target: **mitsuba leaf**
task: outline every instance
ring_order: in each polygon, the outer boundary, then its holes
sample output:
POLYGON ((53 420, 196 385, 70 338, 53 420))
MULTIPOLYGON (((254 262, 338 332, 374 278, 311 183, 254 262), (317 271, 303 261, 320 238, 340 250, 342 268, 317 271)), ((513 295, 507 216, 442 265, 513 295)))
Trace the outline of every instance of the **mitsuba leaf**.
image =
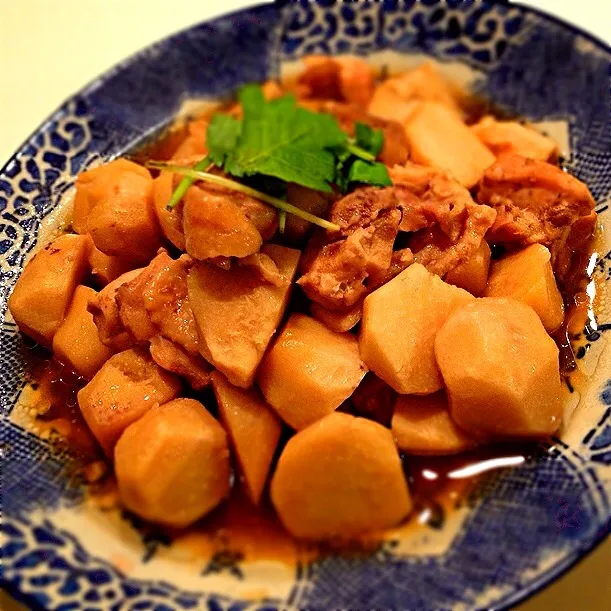
POLYGON ((315 113, 297 106, 294 96, 286 96, 263 104, 253 90, 243 90, 241 96, 244 112, 242 129, 235 148, 226 157, 224 169, 234 176, 240 177, 255 174, 263 174, 276 177, 288 182, 293 182, 321 191, 330 191, 330 184, 334 180, 336 164, 334 154, 328 149, 341 145, 346 139, 336 120, 329 115, 315 113))
POLYGON ((212 163, 220 167, 224 166, 226 156, 235 149, 242 127, 242 123, 233 117, 223 114, 216 114, 211 119, 206 132, 206 145, 208 149, 208 157, 212 163))
POLYGON ((238 92, 238 99, 242 107, 245 117, 253 117, 257 115, 260 115, 265 104, 265 100, 262 88, 258 85, 254 84, 250 84, 242 87, 238 92))
POLYGON ((348 173, 347 181, 349 184, 358 183, 363 183, 378 186, 391 186, 392 182, 389 176, 386 166, 379 162, 372 163, 357 159, 352 164, 348 173))
POLYGON ((374 157, 378 155, 382 148, 384 140, 384 135, 382 130, 372 128, 372 127, 364 123, 356 122, 355 127, 355 137, 357 145, 373 155, 374 157))
POLYGON ((355 123, 355 138, 350 140, 341 129, 336 118, 328 114, 316 113, 298 106, 294 97, 290 94, 271 101, 265 100, 261 86, 247 85, 240 89, 238 96, 243 112, 242 120, 223 114, 213 115, 207 131, 208 160, 227 172, 262 191, 284 198, 281 185, 292 182, 320 191, 329 192, 333 183, 344 193, 355 183, 385 186, 391 184, 386 167, 374 159, 383 146, 384 137, 382 131, 359 122, 355 123))

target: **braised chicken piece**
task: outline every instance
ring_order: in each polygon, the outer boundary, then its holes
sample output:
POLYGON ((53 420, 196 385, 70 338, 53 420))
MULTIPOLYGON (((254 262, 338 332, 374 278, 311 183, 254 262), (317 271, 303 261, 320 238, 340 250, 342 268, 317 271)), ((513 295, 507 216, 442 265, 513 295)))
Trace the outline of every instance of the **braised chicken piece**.
POLYGON ((144 305, 143 293, 156 269, 162 267, 165 263, 163 255, 159 255, 134 278, 118 287, 115 298, 117 303, 120 321, 131 337, 134 343, 145 343, 158 332, 152 321, 144 305))
POLYGON ((330 220, 341 227, 337 235, 345 238, 318 246, 316 254, 311 251, 306 272, 298 281, 310 299, 329 309, 340 309, 352 306, 374 288, 391 279, 414 260, 422 264, 431 272, 442 276, 466 261, 477 251, 488 228, 493 224, 496 213, 492 208, 474 203, 468 191, 446 173, 409 163, 402 167, 395 166, 390 173, 395 186, 382 189, 371 187, 358 189, 333 204, 329 214, 330 220), (398 231, 415 232, 408 241, 409 251, 405 250, 393 260, 393 246, 398 231))
POLYGON ((183 222, 186 250, 189 255, 198 260, 212 259, 219 256, 245 257, 258 251, 262 244, 261 234, 239 206, 227 195, 192 186, 186 193, 183 211, 183 222))
POLYGON ((305 69, 298 79, 298 83, 301 87, 300 91, 303 97, 351 102, 365 109, 374 93, 375 85, 375 73, 372 67, 362 59, 354 57, 345 57, 333 58, 326 56, 309 56, 304 59, 305 69))
POLYGON ((198 336, 193 312, 191 308, 187 287, 187 280, 188 272, 194 261, 187 255, 183 255, 177 260, 171 259, 166 252, 161 252, 154 261, 159 262, 149 271, 147 282, 142 293, 144 307, 150 320, 162 335, 193 355, 198 354, 198 336))
POLYGON ((151 356, 157 365, 163 369, 186 379, 190 386, 195 390, 200 390, 208 385, 210 381, 211 366, 199 355, 186 352, 182 347, 170 340, 160 335, 151 338, 150 343, 150 352, 151 356))
POLYGON ((367 228, 358 228, 346 238, 323 246, 309 270, 298 282, 309 297, 329 309, 348 308, 357 303, 368 291, 365 282, 370 276, 373 282, 383 277, 390 266, 392 258, 392 247, 398 231, 400 212, 394 209, 384 211, 367 228))
POLYGON ((93 316, 102 343, 116 350, 125 350, 133 344, 133 339, 123 324, 119 312, 119 306, 116 299, 118 288, 136 279, 143 270, 135 269, 122 275, 107 285, 94 297, 88 302, 88 309, 93 316))
POLYGON ((551 253, 553 267, 560 281, 569 273, 574 252, 585 248, 594 231, 596 220, 594 210, 595 202, 586 185, 574 177, 551 164, 513 154, 501 155, 485 173, 480 185, 477 200, 494 208, 497 212, 497 217, 487 237, 490 242, 520 246, 538 243, 548 247, 551 253))
POLYGON ((183 216, 182 212, 183 206, 182 202, 172 210, 168 210, 167 206, 175 189, 180 181, 180 177, 170 172, 161 172, 157 178, 153 181, 153 191, 154 209, 162 231, 164 235, 174 246, 183 251, 185 250, 185 239, 183 227, 183 216))

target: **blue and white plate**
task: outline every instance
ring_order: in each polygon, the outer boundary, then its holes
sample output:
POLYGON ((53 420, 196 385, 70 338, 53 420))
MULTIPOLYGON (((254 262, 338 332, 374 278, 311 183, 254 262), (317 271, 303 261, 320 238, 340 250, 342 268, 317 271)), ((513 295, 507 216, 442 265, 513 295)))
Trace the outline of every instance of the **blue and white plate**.
POLYGON ((9 591, 33 607, 66 611, 73 609, 209 609, 462 609, 509 607, 555 578, 603 539, 609 528, 611 484, 611 230, 607 233, 590 265, 599 292, 598 318, 582 332, 579 367, 590 380, 571 394, 567 406, 567 423, 554 445, 524 463, 484 479, 471 503, 449 514, 441 527, 404 528, 368 557, 301 560, 294 566, 267 561, 243 562, 231 554, 197 561, 167 538, 144 535, 142 529, 87 501, 83 486, 71 475, 69 459, 56 453, 29 428, 25 406, 34 391, 25 382, 21 337, 6 311, 6 300, 27 257, 60 220, 79 171, 123 153, 169 123, 186 102, 226 95, 244 82, 261 81, 291 70, 298 58, 310 53, 359 54, 400 69, 427 55, 440 61, 444 69, 505 108, 564 133, 568 169, 591 187, 602 224, 611 225, 611 138, 609 80, 610 48, 582 32, 529 9, 455 0, 410 2, 302 3, 257 7, 190 28, 147 49, 110 71, 68 101, 39 128, 0 172, 0 313, 2 324, 0 363, 0 428, 2 528, 2 580, 9 591))

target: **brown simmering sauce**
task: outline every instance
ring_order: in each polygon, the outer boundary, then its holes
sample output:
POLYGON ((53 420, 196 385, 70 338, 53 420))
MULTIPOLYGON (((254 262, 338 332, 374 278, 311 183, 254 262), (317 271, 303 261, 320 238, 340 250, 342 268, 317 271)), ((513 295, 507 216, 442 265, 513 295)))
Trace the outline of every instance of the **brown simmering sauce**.
MULTIPOLYGON (((197 523, 183 530, 165 528, 159 529, 179 552, 195 562, 215 558, 228 562, 271 560, 294 566, 297 561, 337 552, 354 555, 373 552, 384 538, 384 533, 374 533, 355 542, 327 542, 323 545, 310 545, 295 540, 283 527, 265 494, 260 507, 254 507, 243 492, 241 483, 236 479, 231 495, 222 505, 197 523)), ((29 371, 32 385, 39 390, 40 404, 49 405, 49 409, 38 416, 37 423, 57 433, 75 454, 86 481, 90 481, 88 502, 104 511, 120 509, 115 481, 110 468, 104 469, 103 455, 79 412, 76 393, 87 382, 61 364, 41 347, 30 350, 29 371)), ((414 502, 414 509, 406 521, 418 528, 440 528, 447 514, 464 503, 483 474, 524 463, 534 446, 505 446, 493 445, 455 456, 441 457, 403 456, 403 464, 414 502)))

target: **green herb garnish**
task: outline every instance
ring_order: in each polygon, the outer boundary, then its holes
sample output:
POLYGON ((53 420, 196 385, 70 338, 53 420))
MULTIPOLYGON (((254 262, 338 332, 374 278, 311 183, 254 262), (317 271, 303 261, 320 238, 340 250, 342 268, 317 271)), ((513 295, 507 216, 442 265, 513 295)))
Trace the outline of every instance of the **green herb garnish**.
MULTIPOLYGON (((189 188, 194 182, 192 178, 185 177, 181 181, 176 189, 167 205, 167 209, 173 209, 180 201, 184 196, 189 188)), ((196 164, 193 169, 200 171, 204 171, 210 169, 211 164, 211 160, 209 156, 207 156, 196 164)))
POLYGON ((389 177, 386 168, 383 164, 373 164, 367 163, 357 158, 351 165, 348 174, 347 180, 348 184, 359 183, 371 184, 381 186, 391 186, 392 182, 389 177))
POLYGON ((384 138, 383 132, 379 129, 375 129, 364 123, 356 122, 355 127, 356 144, 363 149, 372 155, 374 159, 380 152, 383 146, 384 138))
MULTIPOLYGON (((260 87, 251 85, 240 90, 239 96, 244 112, 241 131, 234 148, 226 155, 222 168, 230 174, 237 177, 259 174, 276 177, 288 182, 294 182, 319 191, 330 191, 335 172, 334 153, 330 150, 346 142, 346 137, 333 117, 317 113, 298 107, 293 96, 287 96, 268 102, 264 100, 260 87)), ((213 143, 206 142, 214 157, 218 156, 213 143)))
POLYGON ((175 173, 189 178, 195 181, 201 181, 208 182, 229 188, 229 189, 241 192, 271 205, 277 209, 296 216, 321 227, 329 230, 336 231, 340 229, 338 225, 314 215, 282 200, 259 191, 246 185, 222 176, 167 162, 155 161, 149 161, 145 165, 150 168, 175 173))
MULTIPOLYGON (((170 209, 178 203, 195 179, 207 180, 203 176, 218 176, 201 172, 213 164, 230 175, 258 185, 266 179, 295 183, 319 191, 330 192, 334 184, 344 193, 355 183, 385 186, 392 184, 385 166, 375 160, 383 145, 383 132, 362 123, 355 123, 355 138, 349 138, 341 129, 336 119, 328 114, 313 112, 298 106, 293 95, 288 95, 269 101, 265 100, 260 85, 248 85, 240 89, 238 96, 244 115, 242 120, 218 113, 211 120, 206 133, 207 157, 195 166, 193 173, 187 173, 182 166, 180 172, 185 176, 174 193, 168 205, 170 209)), ((299 215, 288 207, 299 210, 274 196, 260 197, 264 192, 242 185, 259 194, 254 196, 289 213, 299 215), (282 202, 285 208, 278 207, 277 202, 282 202)), ((309 215, 319 221, 310 220, 321 226, 322 219, 309 215)), ((231 181, 233 190, 242 183, 231 181)), ((285 219, 280 217, 281 231, 284 227, 285 219)))

